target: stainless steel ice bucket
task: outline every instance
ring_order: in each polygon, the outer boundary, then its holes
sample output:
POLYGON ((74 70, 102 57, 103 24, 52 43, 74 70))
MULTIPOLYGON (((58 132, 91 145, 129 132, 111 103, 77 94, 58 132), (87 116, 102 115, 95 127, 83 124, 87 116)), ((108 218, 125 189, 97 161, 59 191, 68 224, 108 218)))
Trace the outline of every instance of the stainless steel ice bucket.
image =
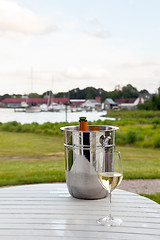
POLYGON ((113 152, 115 147, 115 132, 119 127, 100 125, 97 126, 87 125, 88 131, 79 131, 79 126, 69 126, 60 128, 64 131, 65 160, 66 166, 66 180, 68 189, 70 193, 73 197, 85 199, 98 199, 106 197, 108 193, 100 184, 97 176, 96 169, 97 159, 102 158, 106 158, 108 152, 113 152))

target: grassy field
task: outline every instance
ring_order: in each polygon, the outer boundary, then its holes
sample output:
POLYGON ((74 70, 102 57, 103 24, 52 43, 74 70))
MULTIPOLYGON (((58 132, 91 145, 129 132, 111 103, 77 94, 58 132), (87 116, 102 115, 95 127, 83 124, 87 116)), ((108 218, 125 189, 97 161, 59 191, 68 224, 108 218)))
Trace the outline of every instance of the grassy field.
MULTIPOLYGON (((27 129, 29 129, 29 133, 25 132, 22 125, 20 133, 15 127, 11 131, 7 129, 2 129, 0 132, 0 186, 15 185, 24 184, 54 182, 65 182, 65 162, 63 140, 63 135, 58 131, 59 125, 58 123, 52 133, 49 129, 54 127, 49 123, 42 126, 38 126, 38 130, 35 134, 36 127, 35 126, 33 133, 31 128, 34 125, 27 125, 27 129)), ((124 179, 147 179, 160 178, 160 151, 159 147, 154 148, 153 145, 144 148, 143 146, 138 147, 138 144, 127 144, 129 143, 122 144, 121 139, 119 139, 120 145, 116 144, 116 150, 120 151, 122 156, 124 173, 124 179)), ((148 135, 149 132, 150 140, 153 132, 159 130, 159 123, 157 123, 156 128, 151 124, 147 123, 140 126, 135 124, 132 128, 136 128, 139 133, 145 136, 145 128, 148 135)), ((119 130, 119 135, 125 135, 131 125, 122 125, 119 130)), ((151 196, 145 195, 158 202, 160 201, 160 194, 152 194, 151 196)), ((13 128, 13 124, 6 125, 1 125, 1 127, 12 126, 13 128)), ((95 124, 102 124, 99 122, 95 124)), ((133 137, 131 133, 131 139, 133 137)), ((105 124, 107 124, 106 120, 105 124)))
MULTIPOLYGON (((65 165, 64 154, 63 137, 59 136, 54 136, 42 135, 31 133, 0 132, 0 140, 1 138, 0 147, 0 186, 7 185, 22 184, 42 182, 60 182, 65 181, 65 165)), ((155 149, 148 149, 132 147, 127 147, 117 146, 115 149, 120 151, 122 156, 123 161, 124 175, 124 179, 154 178, 160 178, 160 157, 159 150, 155 149)))
POLYGON ((135 119, 140 122, 145 122, 149 123, 149 122, 151 123, 152 122, 154 118, 160 118, 160 111, 148 110, 149 111, 144 110, 140 110, 134 109, 136 110, 130 110, 128 111, 124 109, 123 109, 116 111, 112 110, 108 111, 107 117, 108 116, 118 118, 127 119, 131 119, 129 120, 134 119, 135 121, 135 119))
POLYGON ((116 149, 120 151, 122 156, 124 173, 124 179, 149 179, 160 178, 160 151, 156 149, 150 149, 134 147, 127 147, 117 146, 116 149))
POLYGON ((26 184, 30 183, 47 182, 61 182, 65 181, 64 157, 63 138, 59 136, 50 136, 42 135, 27 133, 18 133, 0 132, 0 140, 1 138, 0 147, 0 186, 9 185, 26 184))

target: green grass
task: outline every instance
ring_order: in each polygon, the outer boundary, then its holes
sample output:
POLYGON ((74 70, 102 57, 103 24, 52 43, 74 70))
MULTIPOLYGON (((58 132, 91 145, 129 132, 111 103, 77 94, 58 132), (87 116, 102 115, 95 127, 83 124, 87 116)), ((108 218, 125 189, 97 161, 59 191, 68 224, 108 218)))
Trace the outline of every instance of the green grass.
POLYGON ((131 147, 127 147, 117 146, 116 149, 121 152, 121 153, 123 164, 124 175, 124 179, 149 179, 160 178, 160 154, 159 150, 153 149, 147 148, 149 149, 143 148, 131 147))
POLYGON ((39 156, 55 154, 55 153, 60 152, 62 153, 63 149, 63 138, 60 136, 55 136, 43 135, 31 133, 22 133, 0 132, 0 140, 1 138, 0 145, 0 156, 14 156, 18 155, 27 156, 39 156))
POLYGON ((122 109, 117 111, 113 110, 108 111, 107 116, 111 117, 127 119, 142 119, 147 122, 148 121, 149 123, 151 119, 152 122, 153 118, 157 118, 157 121, 159 117, 160 119, 160 111, 148 110, 128 110, 122 109))
MULTIPOLYGON (((0 186, 11 185, 24 184, 46 182, 61 182, 65 181, 65 161, 63 141, 63 136, 51 136, 32 133, 0 132, 0 186)), ((155 178, 160 178, 160 157, 159 150, 155 149, 151 149, 121 146, 116 146, 116 150, 120 151, 122 156, 124 172, 124 179, 128 179, 155 178)))
POLYGON ((160 192, 153 194, 140 194, 140 195, 148 198, 158 203, 159 205, 160 203, 160 192))
POLYGON ((64 155, 63 138, 58 136, 50 136, 42 135, 27 133, 18 133, 0 132, 0 186, 11 185, 24 184, 46 182, 61 182, 65 181, 65 170, 64 155))
POLYGON ((58 161, 54 159, 31 159, 25 158, 27 159, 20 159, 16 160, 6 159, 2 161, 1 159, 0 164, 1 164, 0 177, 0 186, 10 185, 29 184, 34 183, 55 182, 64 182, 65 180, 64 163, 64 161, 58 161))

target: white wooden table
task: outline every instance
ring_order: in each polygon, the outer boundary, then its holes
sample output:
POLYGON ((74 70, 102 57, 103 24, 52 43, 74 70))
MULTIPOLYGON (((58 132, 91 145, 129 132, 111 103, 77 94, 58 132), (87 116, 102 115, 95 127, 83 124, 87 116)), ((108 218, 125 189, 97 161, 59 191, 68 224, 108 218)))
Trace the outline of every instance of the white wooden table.
POLYGON ((132 193, 120 190, 113 191, 112 202, 112 211, 114 215, 123 219, 123 225, 118 227, 113 227, 101 226, 96 223, 97 219, 107 214, 108 208, 107 203, 107 199, 97 200, 82 200, 76 199, 70 196, 67 189, 66 184, 58 184, 41 184, 20 186, 1 188, 0 191, 0 240, 6 240, 10 239, 15 240, 54 240, 65 239, 63 240, 75 239, 79 240, 86 239, 97 239, 101 240, 106 239, 130 240, 134 239, 139 240, 149 240, 160 239, 160 205, 148 199, 132 193))

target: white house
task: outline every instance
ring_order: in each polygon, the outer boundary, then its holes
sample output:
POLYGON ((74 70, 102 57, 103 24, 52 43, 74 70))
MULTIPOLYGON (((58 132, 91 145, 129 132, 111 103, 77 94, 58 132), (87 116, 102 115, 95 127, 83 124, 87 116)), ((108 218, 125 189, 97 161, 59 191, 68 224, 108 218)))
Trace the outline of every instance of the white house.
POLYGON ((135 109, 136 108, 138 104, 144 104, 144 99, 140 94, 138 98, 127 98, 115 99, 115 102, 118 103, 119 108, 135 109))
POLYGON ((85 101, 86 102, 81 105, 86 111, 98 110, 101 110, 101 102, 96 100, 90 99, 89 99, 85 101))

